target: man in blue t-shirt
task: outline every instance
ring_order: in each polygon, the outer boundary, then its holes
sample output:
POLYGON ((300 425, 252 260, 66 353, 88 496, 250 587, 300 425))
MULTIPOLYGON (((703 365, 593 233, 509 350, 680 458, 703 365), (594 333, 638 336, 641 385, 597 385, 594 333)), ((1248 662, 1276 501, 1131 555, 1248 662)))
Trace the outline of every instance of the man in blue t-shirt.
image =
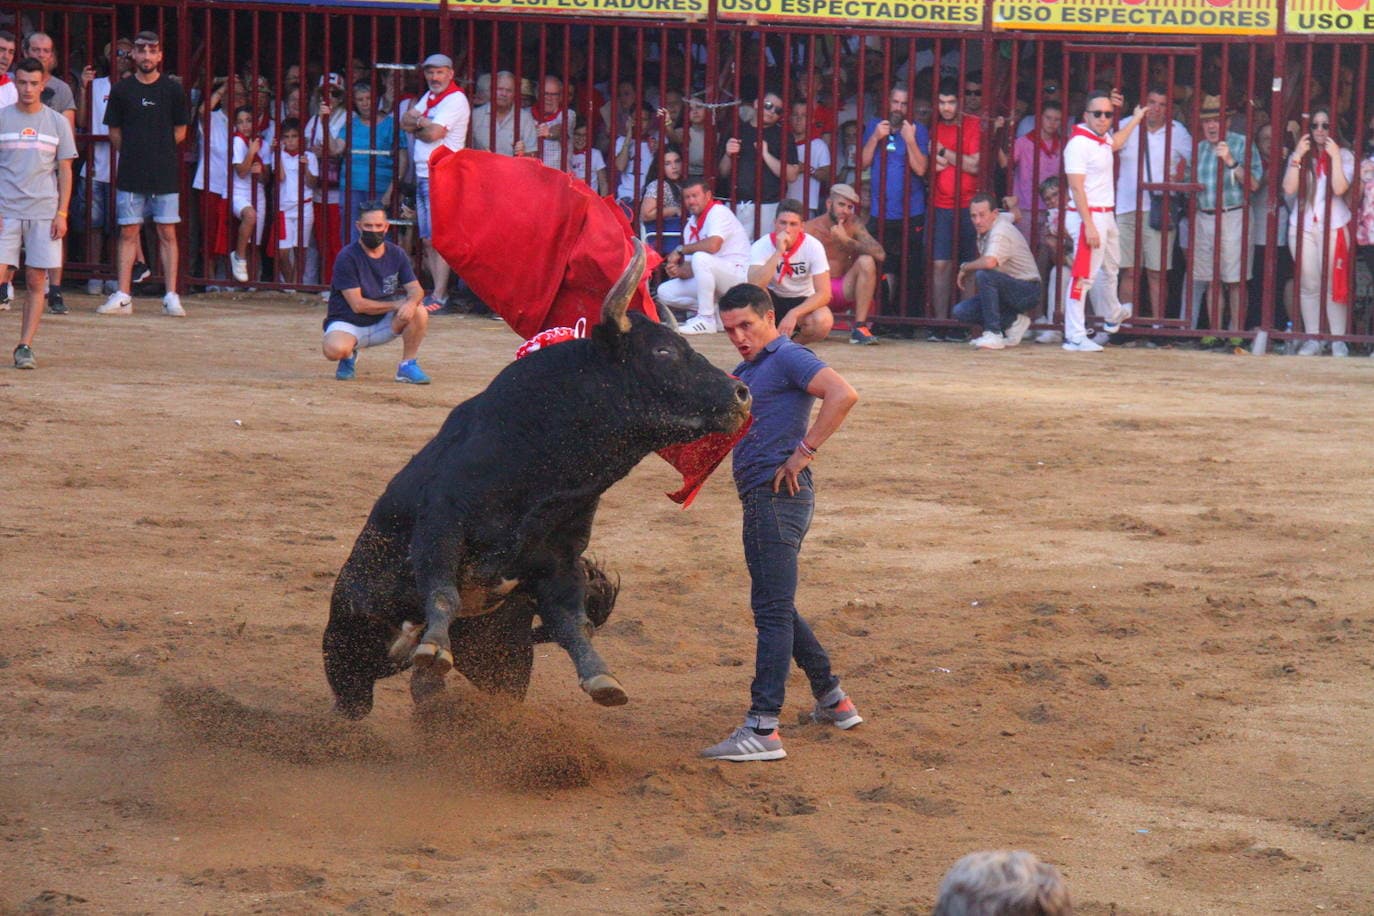
POLYGON ((416 356, 427 329, 428 313, 420 304, 424 293, 402 248, 385 240, 389 224, 383 205, 377 201, 363 202, 357 223, 359 239, 340 250, 334 264, 322 348, 326 359, 337 361, 336 379, 353 380, 358 349, 388 343, 397 336, 402 337, 403 357, 396 371, 395 381, 416 384, 428 384, 431 380, 419 367, 416 356))
POLYGON ((910 102, 908 90, 899 86, 889 91, 887 116, 870 118, 865 127, 860 155, 860 169, 871 169, 870 192, 872 196, 870 231, 883 245, 886 255, 883 265, 884 272, 907 278, 905 289, 909 301, 921 290, 924 251, 921 243, 925 220, 926 202, 925 183, 930 145, 928 125, 910 120, 910 102))
POLYGON ((787 756, 777 731, 792 659, 806 674, 816 701, 811 720, 848 729, 864 721, 832 672, 826 652, 795 608, 800 548, 815 509, 810 466, 819 448, 840 426, 859 397, 851 386, 809 350, 779 333, 770 295, 757 286, 742 284, 731 288, 719 301, 719 314, 729 338, 744 359, 734 372, 752 391, 754 424, 734 448, 733 474, 743 507, 743 548, 751 579, 751 602, 757 634, 755 672, 746 722, 723 741, 701 752, 707 758, 735 761, 772 760, 787 756), (814 423, 809 419, 816 397, 823 401, 814 423))

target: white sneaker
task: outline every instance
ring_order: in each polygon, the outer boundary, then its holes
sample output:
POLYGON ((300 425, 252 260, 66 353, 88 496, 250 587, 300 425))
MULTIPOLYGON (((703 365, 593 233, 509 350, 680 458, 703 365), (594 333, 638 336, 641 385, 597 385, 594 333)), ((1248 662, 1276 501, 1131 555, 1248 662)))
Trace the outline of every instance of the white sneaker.
POLYGON ((1062 343, 1063 339, 1061 331, 1055 330, 1045 330, 1038 333, 1035 338, 1035 342, 1043 344, 1057 344, 1062 343))
POLYGON ((1321 355, 1323 348, 1322 342, 1310 339, 1303 342, 1297 352, 1297 356, 1314 356, 1321 355))
POLYGON ((1087 337, 1076 341, 1066 340, 1062 346, 1064 350, 1072 352, 1101 352, 1104 348, 1087 337))
POLYGON ((1012 347, 1019 345, 1032 323, 1030 317, 1021 313, 1004 333, 1004 337, 1005 345, 1012 347))
POLYGON ((245 283, 249 280, 246 260, 239 258, 236 253, 231 251, 228 255, 232 274, 235 280, 241 283, 245 283))
POLYGON ((697 317, 679 327, 679 333, 685 335, 708 334, 717 332, 716 324, 713 318, 697 317))
POLYGON ((103 289, 103 285, 101 280, 97 278, 90 278, 86 283, 85 290, 87 295, 94 296, 98 296, 102 294, 103 289))
POLYGON ((1115 314, 1104 322, 1104 330, 1109 334, 1114 334, 1120 332, 1120 325, 1132 316, 1132 305, 1123 303, 1115 314))
POLYGON ((96 308, 96 313, 102 315, 129 315, 133 313, 133 304, 130 296, 117 290, 100 306, 96 308))
POLYGON ((176 317, 185 317, 186 313, 177 294, 169 291, 164 296, 162 310, 165 315, 176 317))
POLYGON ((982 335, 972 341, 971 344, 975 349, 982 349, 999 350, 1004 349, 1006 345, 1002 335, 991 331, 985 331, 982 335))
POLYGON ((1332 357, 1340 358, 1349 356, 1348 345, 1343 341, 1333 341, 1331 345, 1331 353, 1332 357))
POLYGON ((1104 330, 1102 331, 1098 331, 1091 335, 1091 339, 1096 343, 1103 346, 1110 342, 1110 334, 1104 330))

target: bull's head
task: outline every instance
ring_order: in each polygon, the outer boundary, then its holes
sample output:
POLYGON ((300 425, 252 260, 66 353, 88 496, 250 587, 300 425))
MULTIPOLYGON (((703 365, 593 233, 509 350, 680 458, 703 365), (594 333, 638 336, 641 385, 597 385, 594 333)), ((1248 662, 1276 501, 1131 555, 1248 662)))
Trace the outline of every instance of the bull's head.
POLYGON ((592 330, 593 345, 618 367, 625 404, 647 427, 656 440, 654 448, 691 441, 709 433, 733 433, 747 420, 751 403, 749 388, 712 364, 676 332, 638 312, 627 315, 628 308, 645 270, 645 249, 641 240, 633 239, 634 252, 628 267, 604 299, 600 323, 592 330))

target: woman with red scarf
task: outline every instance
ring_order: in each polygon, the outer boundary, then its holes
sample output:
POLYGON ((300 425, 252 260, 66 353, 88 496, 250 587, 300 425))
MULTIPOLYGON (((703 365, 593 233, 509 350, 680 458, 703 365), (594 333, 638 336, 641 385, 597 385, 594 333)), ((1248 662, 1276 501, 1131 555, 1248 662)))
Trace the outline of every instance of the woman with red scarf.
MULTIPOLYGON (((1297 197, 1289 215, 1289 243, 1295 263, 1304 333, 1320 334, 1321 303, 1325 300, 1329 334, 1339 337, 1347 333, 1351 295, 1353 291, 1352 248, 1349 235, 1351 212, 1345 198, 1354 177, 1354 154, 1339 143, 1339 129, 1328 106, 1319 106, 1310 114, 1310 132, 1299 139, 1296 150, 1286 164, 1282 188, 1285 195, 1297 197)), ((1297 355, 1308 356, 1320 355, 1325 347, 1322 341, 1309 339, 1301 345, 1297 355)), ((1347 343, 1338 340, 1331 343, 1332 356, 1348 357, 1347 343)))

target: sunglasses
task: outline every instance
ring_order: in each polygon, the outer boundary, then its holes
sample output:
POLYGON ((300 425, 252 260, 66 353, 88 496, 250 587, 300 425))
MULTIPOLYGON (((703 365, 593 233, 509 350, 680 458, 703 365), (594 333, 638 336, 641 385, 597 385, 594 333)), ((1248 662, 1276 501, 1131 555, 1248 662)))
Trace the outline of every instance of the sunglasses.
POLYGON ((1043 87, 1043 93, 1050 94, 1057 93, 1059 88, 1056 84, 1048 84, 1043 87))
POLYGON ((1330 126, 1330 122, 1312 122, 1310 126, 1312 129, 1316 129, 1327 130, 1330 126))
POLYGON ((975 89, 969 88, 964 90, 964 95, 969 96, 982 96, 982 89, 975 89))
POLYGON ((771 102, 763 102, 762 108, 767 111, 772 112, 779 113, 783 110, 781 105, 778 105, 771 102))
POLYGON ((1094 110, 1090 110, 1085 113, 1091 117, 1107 118, 1112 116, 1112 111, 1108 110, 1104 111, 1094 110))

